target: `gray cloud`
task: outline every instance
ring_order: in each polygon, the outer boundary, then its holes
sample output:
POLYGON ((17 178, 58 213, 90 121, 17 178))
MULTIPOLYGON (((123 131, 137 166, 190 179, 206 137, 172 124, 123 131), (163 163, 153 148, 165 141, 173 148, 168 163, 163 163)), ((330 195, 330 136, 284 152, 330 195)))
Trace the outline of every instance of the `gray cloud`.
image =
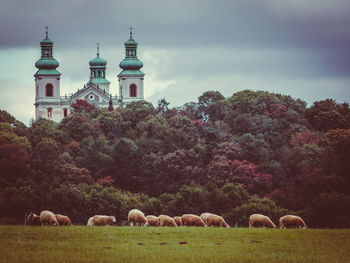
MULTIPOLYGON (((2 93, 10 86, 15 90, 7 96, 8 101, 16 100, 15 87, 9 79, 21 78, 21 87, 26 87, 25 94, 34 94, 33 74, 36 70, 33 63, 41 56, 39 43, 43 38, 45 25, 49 26, 49 36, 55 43, 54 51, 55 57, 60 63, 59 69, 62 73, 61 86, 62 93, 74 92, 88 81, 89 71, 88 61, 96 56, 96 42, 101 42, 101 56, 108 60, 107 77, 112 83, 112 89, 116 90, 117 80, 116 76, 120 71, 118 64, 124 57, 124 41, 129 37, 129 26, 135 27, 134 36, 139 43, 139 56, 145 65, 143 70, 146 74, 145 86, 150 100, 154 101, 163 97, 176 104, 196 99, 204 90, 219 90, 227 97, 235 91, 248 88, 281 92, 305 99, 310 103, 315 100, 328 97, 344 100, 350 100, 350 50, 350 2, 346 0, 291 1, 269 0, 204 0, 200 1, 188 0, 169 1, 159 0, 142 0, 132 1, 110 0, 93 1, 89 0, 55 1, 35 0, 31 1, 11 0, 3 0, 0 12, 0 59, 5 62, 0 65, 0 89, 2 93)), ((9 103, 2 100, 1 104, 12 110, 9 103)), ((32 109, 32 101, 27 103, 27 109, 32 109)), ((21 107, 25 101, 20 101, 21 107)))

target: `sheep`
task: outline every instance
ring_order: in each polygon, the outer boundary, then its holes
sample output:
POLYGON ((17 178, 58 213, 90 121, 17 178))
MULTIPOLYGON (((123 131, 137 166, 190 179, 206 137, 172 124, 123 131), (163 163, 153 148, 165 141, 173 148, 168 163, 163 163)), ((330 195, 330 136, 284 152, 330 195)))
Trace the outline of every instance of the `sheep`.
POLYGON ((114 216, 100 215, 96 215, 94 216, 89 218, 87 225, 88 226, 108 226, 112 224, 112 223, 116 223, 116 220, 114 216))
POLYGON ((40 216, 39 216, 34 213, 31 213, 27 216, 25 224, 28 225, 35 225, 40 226, 41 224, 40 220, 40 216))
POLYGON ((178 216, 176 216, 173 218, 175 222, 177 225, 178 226, 182 226, 182 217, 178 216))
POLYGON ((47 210, 45 210, 40 213, 40 222, 43 227, 43 225, 47 225, 58 226, 59 225, 57 220, 54 214, 54 213, 51 212, 47 210))
POLYGON ((285 215, 279 219, 279 227, 282 228, 307 228, 306 224, 305 223, 301 217, 293 215, 285 215))
POLYGON ((71 220, 67 216, 59 214, 55 214, 56 219, 58 222, 59 226, 72 226, 71 220))
POLYGON ((87 226, 93 226, 94 225, 93 221, 94 217, 90 217, 87 222, 87 226))
POLYGON ((205 227, 206 225, 203 220, 199 216, 192 214, 186 214, 182 215, 182 225, 185 226, 200 226, 205 227))
POLYGON ((159 218, 159 226, 178 227, 177 226, 177 225, 175 221, 172 217, 165 215, 161 215, 157 218, 159 218))
POLYGON ((200 216, 206 225, 207 225, 207 219, 209 215, 214 215, 211 213, 205 212, 207 213, 202 213, 200 216))
POLYGON ((209 228, 209 226, 220 227, 224 227, 228 228, 230 226, 225 222, 224 217, 213 214, 209 214, 207 218, 207 222, 206 224, 209 228))
POLYGON ((157 217, 153 215, 147 215, 146 218, 148 222, 148 225, 151 226, 159 226, 159 221, 158 217, 157 217))
POLYGON ((148 225, 148 222, 143 212, 137 209, 133 209, 129 211, 128 216, 128 221, 130 224, 130 226, 137 225, 135 226, 139 226, 144 225, 144 226, 148 225))
POLYGON ((264 215, 260 214, 252 214, 249 219, 249 228, 255 227, 259 227, 276 228, 276 226, 270 219, 270 218, 264 215))

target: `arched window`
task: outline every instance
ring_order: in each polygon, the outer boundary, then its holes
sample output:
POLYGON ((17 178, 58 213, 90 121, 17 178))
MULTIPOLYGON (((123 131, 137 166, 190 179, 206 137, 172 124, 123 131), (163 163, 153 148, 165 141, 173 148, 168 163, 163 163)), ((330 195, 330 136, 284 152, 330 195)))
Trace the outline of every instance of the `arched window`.
POLYGON ((137 86, 135 84, 131 84, 129 90, 130 97, 137 97, 137 86))
POLYGON ((68 112, 67 108, 65 108, 63 109, 64 113, 64 117, 67 117, 68 113, 68 112))
POLYGON ((47 109, 47 114, 48 118, 52 118, 52 108, 50 107, 48 108, 47 109))
POLYGON ((45 90, 46 96, 51 97, 53 96, 53 85, 49 83, 49 84, 46 85, 45 90))

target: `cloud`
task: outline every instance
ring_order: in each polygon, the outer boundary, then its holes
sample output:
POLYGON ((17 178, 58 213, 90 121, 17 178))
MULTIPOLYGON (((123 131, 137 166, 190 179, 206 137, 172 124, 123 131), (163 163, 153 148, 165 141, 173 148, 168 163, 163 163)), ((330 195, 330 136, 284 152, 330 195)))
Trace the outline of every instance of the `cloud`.
POLYGON ((117 91, 118 83, 117 75, 121 70, 118 65, 124 57, 124 42, 129 38, 129 27, 134 26, 134 38, 139 43, 138 56, 144 64, 142 70, 145 74, 145 96, 154 102, 163 97, 170 101, 172 106, 195 100, 206 90, 218 90, 228 97, 238 90, 247 89, 275 91, 301 98, 311 103, 316 100, 330 97, 341 101, 350 100, 349 82, 350 70, 350 15, 350 2, 346 0, 320 0, 316 2, 300 0, 287 1, 271 0, 203 0, 199 2, 192 0, 166 1, 162 0, 132 1, 110 0, 93 1, 89 0, 56 1, 32 0, 34 1, 3 0, 0 16, 0 83, 0 91, 7 94, 0 101, 2 105, 12 113, 22 115, 33 111, 35 61, 40 57, 40 41, 45 37, 44 26, 49 25, 49 37, 55 42, 54 55, 61 65, 58 69, 61 73, 61 95, 72 93, 83 86, 89 79, 89 60, 96 57, 96 43, 101 42, 101 57, 107 60, 107 78, 111 83, 112 95, 117 91))

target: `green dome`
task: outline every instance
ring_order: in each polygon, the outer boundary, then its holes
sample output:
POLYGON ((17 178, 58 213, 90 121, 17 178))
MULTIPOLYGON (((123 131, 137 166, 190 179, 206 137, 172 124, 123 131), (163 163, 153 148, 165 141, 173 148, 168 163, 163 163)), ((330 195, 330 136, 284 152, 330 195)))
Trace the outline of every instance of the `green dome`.
POLYGON ((53 41, 48 38, 48 36, 46 36, 45 39, 40 42, 40 43, 41 46, 46 45, 44 46, 48 45, 52 45, 55 43, 53 41))
POLYGON ((135 58, 125 58, 124 60, 120 62, 119 67, 125 70, 131 69, 132 70, 137 70, 143 67, 143 64, 139 59, 135 58))
POLYGON ((107 62, 106 60, 99 57, 99 55, 96 55, 98 56, 94 59, 89 61, 89 65, 93 67, 99 66, 104 67, 106 66, 107 62))
POLYGON ((128 45, 137 45, 137 42, 131 37, 123 44, 128 45))
POLYGON ((59 62, 57 61, 53 58, 40 58, 35 64, 35 66, 39 69, 55 69, 59 66, 59 62))

